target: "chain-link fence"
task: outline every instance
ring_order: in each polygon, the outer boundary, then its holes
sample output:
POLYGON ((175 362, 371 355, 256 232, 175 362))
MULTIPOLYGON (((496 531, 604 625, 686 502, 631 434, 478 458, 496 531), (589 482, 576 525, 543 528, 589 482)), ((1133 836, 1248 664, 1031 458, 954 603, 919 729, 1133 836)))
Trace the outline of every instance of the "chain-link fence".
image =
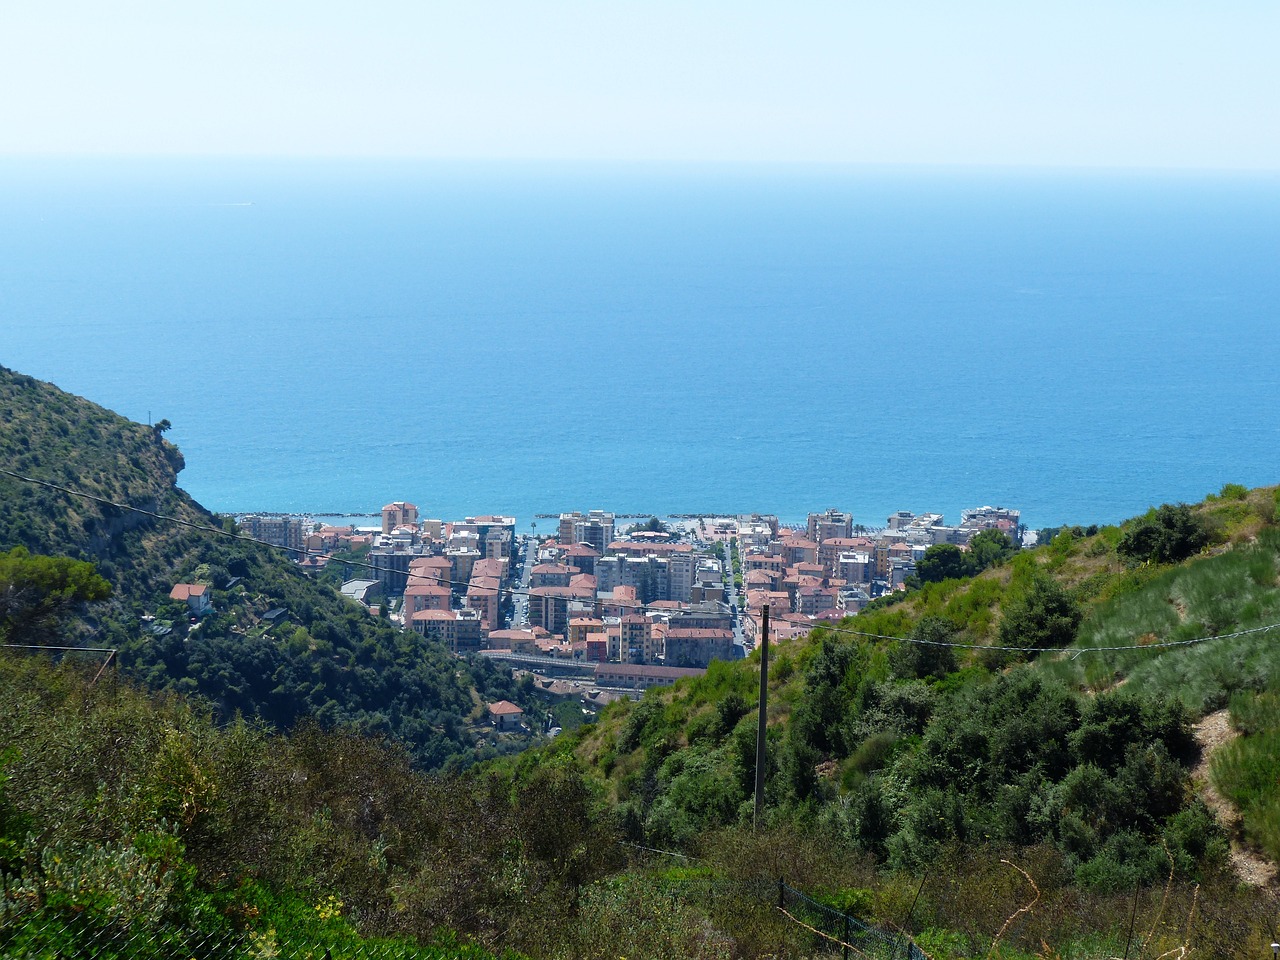
POLYGON ((174 926, 130 925, 108 922, 73 914, 66 916, 47 916, 17 924, 0 925, 0 957, 4 960, 272 960, 461 960, 491 960, 492 955, 481 948, 465 945, 435 946, 425 947, 404 941, 351 939, 330 943, 314 942, 278 935, 274 929, 255 931, 205 931, 174 926))
POLYGON ((867 925, 853 916, 821 903, 787 884, 781 878, 777 884, 777 907, 796 923, 808 930, 815 937, 815 949, 824 948, 831 952, 840 951, 844 960, 855 958, 870 958, 874 960, 927 960, 926 955, 908 938, 901 934, 891 934, 867 925))
POLYGON ((927 960, 926 955, 904 934, 891 934, 869 925, 857 918, 813 898, 789 885, 782 878, 776 881, 729 878, 709 870, 699 869, 699 859, 683 854, 626 842, 631 862, 650 866, 662 859, 684 868, 668 881, 672 892, 683 899, 706 906, 718 898, 731 897, 758 903, 761 909, 776 909, 812 937, 812 952, 828 955, 839 952, 845 960, 856 958, 876 960, 927 960))

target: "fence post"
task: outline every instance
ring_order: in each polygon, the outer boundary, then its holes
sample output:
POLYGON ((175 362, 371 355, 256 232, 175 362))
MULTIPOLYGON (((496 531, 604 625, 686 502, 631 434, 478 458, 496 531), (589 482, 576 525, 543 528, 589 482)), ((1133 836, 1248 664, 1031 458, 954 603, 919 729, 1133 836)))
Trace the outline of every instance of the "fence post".
POLYGON ((851 939, 850 923, 848 915, 842 913, 843 921, 843 947, 842 945, 843 960, 849 960, 849 943, 851 939))

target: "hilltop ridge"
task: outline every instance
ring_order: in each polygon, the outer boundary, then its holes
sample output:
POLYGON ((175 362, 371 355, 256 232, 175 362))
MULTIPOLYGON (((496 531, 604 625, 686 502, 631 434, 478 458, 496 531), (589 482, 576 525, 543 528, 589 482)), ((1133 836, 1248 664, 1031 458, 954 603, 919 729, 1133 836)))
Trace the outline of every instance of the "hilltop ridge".
POLYGON ((68 628, 70 637, 117 649, 123 669, 153 688, 204 697, 226 718, 241 713, 287 729, 305 717, 401 738, 424 767, 467 763, 494 752, 493 744, 480 745, 473 722, 479 701, 530 700, 507 672, 484 662, 471 666, 454 659, 441 645, 393 627, 338 597, 330 586, 313 582, 278 551, 218 535, 228 522, 209 512, 176 485, 184 458, 158 426, 137 424, 51 385, 0 367, 0 460, 10 473, 0 474, 0 550, 22 545, 34 553, 93 561, 114 592, 68 628), (175 583, 204 583, 212 599, 213 613, 192 624, 185 605, 169 597, 175 583))

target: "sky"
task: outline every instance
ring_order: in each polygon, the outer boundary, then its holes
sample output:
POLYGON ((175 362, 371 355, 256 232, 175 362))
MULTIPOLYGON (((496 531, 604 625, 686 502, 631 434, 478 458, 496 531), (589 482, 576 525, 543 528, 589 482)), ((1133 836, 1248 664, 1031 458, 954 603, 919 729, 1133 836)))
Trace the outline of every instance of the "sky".
POLYGON ((44 0, 3 4, 0 27, 0 155, 396 157, 446 159, 921 164, 1280 169, 1280 3, 1270 0, 1213 4, 1180 0, 1039 0, 764 2, 749 0, 403 0, 203 0, 44 0))

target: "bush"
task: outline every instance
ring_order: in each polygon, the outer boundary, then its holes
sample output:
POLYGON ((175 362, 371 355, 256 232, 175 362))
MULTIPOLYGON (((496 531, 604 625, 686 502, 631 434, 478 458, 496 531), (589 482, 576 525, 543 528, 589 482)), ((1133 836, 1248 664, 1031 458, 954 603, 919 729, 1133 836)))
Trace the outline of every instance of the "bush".
POLYGON ((955 671, 957 666, 954 648, 948 645, 955 643, 959 634, 958 628, 950 621, 937 617, 924 617, 916 625, 909 640, 895 644, 890 654, 890 664, 895 674, 910 679, 940 679, 955 671))
POLYGON ((1222 488, 1218 496, 1223 500, 1244 501, 1247 497, 1249 492, 1248 488, 1243 485, 1234 483, 1227 483, 1222 488))
POLYGON ((1209 533, 1201 519, 1185 504, 1164 504, 1136 521, 1122 536, 1117 546, 1117 553, 1133 562, 1177 563, 1197 552, 1209 543, 1209 533))
POLYGON ((1035 579, 1030 589, 1023 597, 1013 602, 1005 612, 1000 624, 999 635, 1001 646, 1029 649, 1061 648, 1074 641, 1083 613, 1056 581, 1044 577, 1035 579))

